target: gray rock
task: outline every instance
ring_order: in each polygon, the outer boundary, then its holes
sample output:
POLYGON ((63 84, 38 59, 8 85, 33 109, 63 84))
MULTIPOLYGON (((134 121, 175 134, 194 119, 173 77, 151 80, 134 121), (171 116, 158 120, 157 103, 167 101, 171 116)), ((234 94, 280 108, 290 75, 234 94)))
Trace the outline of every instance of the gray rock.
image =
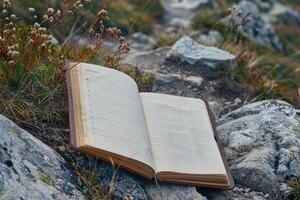
POLYGON ((128 42, 129 42, 131 48, 132 48, 139 51, 145 51, 153 49, 153 48, 155 44, 155 39, 153 38, 152 37, 140 32, 135 32, 137 33, 132 34, 128 42))
POLYGON ((202 200, 202 199, 201 195, 197 192, 195 187, 190 186, 186 186, 169 184, 163 184, 155 185, 157 184, 152 184, 150 185, 146 185, 145 187, 149 200, 202 200))
POLYGON ((161 2, 163 6, 165 11, 165 15, 164 18, 165 20, 164 25, 165 27, 172 26, 176 26, 178 31, 181 28, 188 28, 193 17, 200 8, 211 6, 211 1, 209 0, 162 0, 161 2))
POLYGON ((207 197, 208 200, 234 200, 234 199, 231 194, 227 191, 223 190, 204 189, 205 188, 201 189, 203 188, 199 189, 199 192, 206 197, 207 197))
POLYGON ((72 174, 71 170, 67 168, 64 159, 53 150, 34 137, 30 134, 20 128, 10 120, 0 115, 0 195, 0 199, 24 199, 28 200, 43 199, 85 199, 75 186, 75 178, 72 174))
POLYGON ((173 45, 171 50, 169 54, 169 57, 179 58, 182 61, 184 61, 192 65, 196 63, 203 66, 207 66, 213 68, 217 67, 219 65, 224 64, 233 65, 235 58, 236 57, 228 52, 222 50, 215 47, 210 47, 202 45, 193 40, 191 37, 185 36, 184 36, 173 45))
POLYGON ((122 59, 121 64, 130 65, 136 67, 140 69, 144 69, 149 70, 156 71, 156 70, 165 60, 167 55, 170 50, 169 46, 164 48, 158 48, 158 49, 146 52, 142 51, 131 51, 122 59))
POLYGON ((217 119, 218 119, 220 115, 222 109, 220 105, 221 104, 219 104, 215 101, 209 101, 208 104, 209 102, 209 106, 211 110, 211 111, 213 114, 216 120, 217 119))
MULTIPOLYGON (((115 171, 113 167, 109 164, 95 159, 77 158, 78 168, 82 171, 90 170, 90 166, 93 166, 95 174, 99 175, 99 179, 100 183, 103 187, 103 188, 107 187, 113 200, 117 200, 122 199, 128 195, 132 196, 136 200, 147 200, 146 191, 143 189, 144 179, 129 172, 125 170, 120 168, 115 171)), ((145 183, 148 184, 150 183, 145 183)))
POLYGON ((225 148, 226 157, 229 162, 236 183, 250 188, 254 190, 272 194, 274 196, 281 194, 279 181, 283 178, 287 178, 290 174, 294 173, 289 166, 292 161, 290 148, 295 147, 299 148, 300 144, 300 128, 299 130, 300 120, 295 109, 289 104, 285 102, 276 100, 268 100, 246 105, 237 110, 230 113, 218 120, 218 132, 221 140, 225 148))
POLYGON ((172 3, 170 5, 171 8, 175 9, 192 10, 198 9, 201 6, 210 4, 210 0, 172 0, 172 3))
POLYGON ((299 160, 297 160, 293 159, 291 162, 289 167, 290 171, 290 172, 293 176, 300 177, 300 164, 299 160))
POLYGON ((217 31, 211 30, 206 34, 199 32, 193 33, 191 36, 195 41, 201 44, 209 46, 216 46, 222 42, 223 38, 223 36, 217 31))
POLYGON ((272 8, 277 1, 278 0, 253 0, 253 2, 257 5, 260 10, 266 12, 270 10, 271 8, 272 10, 272 8))
MULTIPOLYGON (((238 8, 244 13, 251 13, 251 16, 252 20, 248 23, 245 25, 241 27, 241 29, 245 36, 249 37, 255 42, 275 49, 279 51, 283 51, 283 47, 273 27, 266 16, 260 13, 259 9, 258 8, 255 3, 248 1, 243 0, 239 3, 238 8)), ((235 21, 235 22, 239 24, 241 22, 241 18, 237 17, 236 16, 235 21)))
POLYGON ((287 22, 292 22, 298 24, 300 27, 300 13, 299 13, 291 8, 283 5, 279 3, 275 3, 272 8, 269 12, 268 15, 276 18, 275 21, 280 21, 284 23, 287 22))

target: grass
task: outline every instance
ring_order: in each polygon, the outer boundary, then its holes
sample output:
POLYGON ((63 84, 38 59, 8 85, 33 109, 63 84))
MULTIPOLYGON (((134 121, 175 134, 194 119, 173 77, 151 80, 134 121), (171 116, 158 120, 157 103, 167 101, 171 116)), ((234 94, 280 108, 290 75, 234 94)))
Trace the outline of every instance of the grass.
MULTIPOLYGON (((121 29, 124 34, 128 34, 129 32, 133 32, 140 31, 146 33, 151 33, 156 22, 158 20, 162 17, 164 10, 159 0, 100 0, 96 1, 94 0, 87 4, 84 9, 80 9, 77 13, 76 18, 69 16, 65 16, 63 25, 58 25, 52 30, 56 31, 54 33, 57 38, 62 38, 68 35, 70 30, 73 28, 77 29, 82 26, 82 21, 87 21, 91 22, 97 13, 99 8, 103 8, 107 10, 110 14, 111 18, 109 22, 108 22, 110 26, 115 26, 121 29)), ((12 0, 13 5, 14 3, 13 12, 23 20, 27 22, 31 21, 27 19, 28 15, 28 8, 31 7, 35 8, 39 17, 50 7, 57 9, 63 9, 65 2, 69 4, 76 2, 74 1, 48 0, 39 1, 35 0, 12 0)))
MULTIPOLYGON (((224 18, 229 15, 228 10, 223 7, 200 12, 193 20, 193 28, 197 30, 217 30, 225 37, 219 47, 229 51, 236 55, 239 67, 229 72, 241 82, 251 91, 258 91, 259 94, 251 100, 254 101, 275 98, 285 100, 293 104, 298 107, 300 107, 300 97, 298 93, 298 89, 300 86, 300 72, 299 57, 297 53, 292 55, 281 54, 272 49, 255 43, 245 36, 235 27, 227 26, 220 22, 224 18)), ((294 31, 293 26, 281 32, 282 39, 285 39, 290 45, 294 52, 298 51, 298 42, 300 42, 299 36, 297 31, 294 31)), ((278 25, 278 28, 282 28, 283 25, 278 25)))
MULTIPOLYGON (((88 4, 78 9, 72 9, 73 14, 69 15, 70 7, 67 6, 58 12, 57 7, 62 5, 55 4, 53 10, 46 7, 50 1, 43 2, 39 1, 27 1, 22 3, 21 1, 10 1, 1 8, 3 13, 7 12, 8 19, 0 19, 0 29, 1 33, 0 44, 0 113, 8 117, 61 154, 67 160, 71 161, 75 158, 74 151, 70 145, 68 127, 68 104, 67 89, 65 79, 65 64, 67 60, 73 60, 83 62, 91 62, 100 55, 101 63, 109 67, 115 68, 128 74, 136 80, 141 90, 145 87, 151 85, 153 81, 153 74, 145 74, 134 68, 120 66, 119 62, 121 57, 129 51, 128 43, 119 29, 110 25, 117 22, 110 23, 106 10, 94 11, 91 18, 87 16, 86 20, 81 18, 85 8, 88 4), (37 9, 45 10, 44 14, 36 11, 37 17, 36 19, 22 17, 23 13, 19 13, 18 17, 14 17, 13 10, 22 11, 21 7, 15 7, 15 5, 26 5, 26 3, 31 6, 37 6, 37 9), (90 38, 91 41, 81 48, 77 48, 78 39, 64 43, 68 45, 60 45, 66 40, 74 35, 75 31, 79 38, 90 38), (107 52, 102 48, 109 39, 119 43, 118 51, 111 53, 107 52), (86 25, 77 30, 76 22, 71 28, 68 23, 64 26, 63 22, 77 21, 77 19, 82 19, 81 23, 86 25), (60 44, 52 44, 51 39, 53 34, 61 35, 60 40, 60 44), (63 33, 71 33, 64 37, 63 33), (47 20, 42 16, 47 14, 47 20), (48 21, 53 16, 53 22, 48 21), (61 29, 62 25, 65 29, 61 29)), ((108 199, 108 195, 107 186, 101 185, 92 167, 77 173, 81 183, 86 189, 84 192, 90 199, 108 199)), ((50 183, 47 177, 38 173, 38 177, 46 184, 50 183)), ((131 27, 136 30, 136 23, 131 27)))

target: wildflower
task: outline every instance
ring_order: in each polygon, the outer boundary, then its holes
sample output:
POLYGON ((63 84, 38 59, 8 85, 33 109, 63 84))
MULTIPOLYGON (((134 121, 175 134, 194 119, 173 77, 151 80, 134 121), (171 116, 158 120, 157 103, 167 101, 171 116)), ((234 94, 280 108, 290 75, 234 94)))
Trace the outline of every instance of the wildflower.
POLYGON ((40 24, 38 23, 36 23, 35 22, 34 27, 38 29, 39 27, 40 29, 40 24))
POLYGON ((12 55, 10 56, 13 58, 17 58, 18 57, 20 53, 17 51, 13 51, 12 55))
POLYGON ((108 12, 106 10, 102 9, 103 10, 99 11, 97 15, 100 20, 109 20, 108 12))
POLYGON ((55 19, 51 16, 50 18, 49 16, 49 21, 52 23, 54 20, 55 19))
POLYGON ((44 15, 43 18, 43 20, 48 20, 48 15, 44 15))
POLYGON ((13 60, 11 60, 7 63, 10 65, 15 65, 17 63, 13 60))
POLYGON ((111 28, 110 26, 107 30, 109 36, 113 38, 117 38, 118 36, 121 32, 121 30, 115 27, 111 28))
POLYGON ((11 20, 15 20, 13 21, 17 20, 17 18, 15 14, 13 14, 10 16, 11 20))
POLYGON ((54 13, 54 9, 52 8, 48 8, 48 13, 49 15, 53 15, 54 13))
POLYGON ((61 11, 59 10, 57 10, 56 14, 57 16, 61 16, 61 11))
POLYGON ((46 28, 42 27, 38 29, 42 32, 46 32, 46 28))
POLYGON ((8 13, 9 12, 5 9, 3 9, 2 12, 3 15, 7 15, 8 13))

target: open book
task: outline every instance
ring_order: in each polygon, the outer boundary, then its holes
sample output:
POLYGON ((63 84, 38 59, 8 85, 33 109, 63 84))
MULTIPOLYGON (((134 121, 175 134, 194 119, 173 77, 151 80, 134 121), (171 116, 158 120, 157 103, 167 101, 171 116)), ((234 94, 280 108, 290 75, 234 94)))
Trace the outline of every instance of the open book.
POLYGON ((217 188, 233 188, 233 179, 219 148, 209 108, 204 100, 155 93, 139 93, 136 82, 126 74, 113 69, 90 64, 80 63, 67 71, 67 79, 70 109, 70 116, 71 138, 72 145, 89 154, 109 162, 113 161, 114 163, 145 177, 150 178, 156 177, 158 181, 178 183, 217 188))

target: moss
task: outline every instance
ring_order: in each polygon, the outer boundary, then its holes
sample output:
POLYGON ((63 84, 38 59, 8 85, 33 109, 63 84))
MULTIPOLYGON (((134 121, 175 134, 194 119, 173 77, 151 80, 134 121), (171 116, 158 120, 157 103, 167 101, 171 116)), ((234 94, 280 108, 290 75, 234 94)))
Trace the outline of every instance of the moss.
POLYGON ((19 134, 15 131, 17 130, 12 129, 10 130, 9 130, 7 134, 13 137, 14 137, 18 138, 19 136, 19 134))
POLYGON ((55 185, 53 180, 47 175, 43 172, 41 171, 40 170, 37 174, 37 178, 41 181, 46 185, 49 186, 53 186, 55 185))

